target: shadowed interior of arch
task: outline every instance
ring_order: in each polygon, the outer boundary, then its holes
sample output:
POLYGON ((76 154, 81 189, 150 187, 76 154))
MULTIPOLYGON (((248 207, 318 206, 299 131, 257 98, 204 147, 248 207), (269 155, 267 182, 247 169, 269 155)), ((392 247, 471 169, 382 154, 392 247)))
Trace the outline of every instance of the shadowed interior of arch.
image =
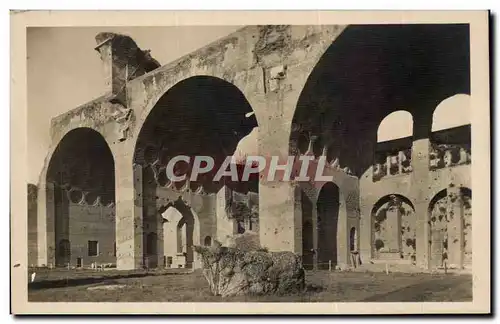
POLYGON ((55 228, 56 264, 64 266, 68 263, 75 263, 76 258, 88 259, 87 245, 89 236, 99 242, 100 257, 102 262, 115 263, 116 259, 113 246, 115 229, 114 207, 115 195, 115 174, 113 157, 109 147, 101 134, 89 128, 77 128, 66 134, 56 148, 49 163, 46 182, 54 185, 55 228), (95 230, 96 226, 100 229, 95 230))
POLYGON ((467 25, 449 24, 443 26, 429 25, 390 25, 371 26, 351 25, 340 35, 324 54, 310 75, 306 84, 300 95, 293 120, 296 130, 291 133, 290 151, 298 150, 303 155, 307 149, 312 134, 317 137, 313 144, 315 155, 319 155, 323 147, 327 146, 330 159, 339 158, 341 167, 347 166, 359 177, 372 165, 377 139, 377 130, 380 123, 390 113, 403 108, 414 115, 416 127, 413 131, 413 140, 429 137, 431 131, 432 113, 435 107, 444 99, 457 93, 470 93, 469 54, 469 30, 467 25))
POLYGON ((416 228, 417 224, 414 205, 408 198, 400 194, 387 195, 379 199, 374 205, 371 213, 372 235, 372 248, 374 259, 387 260, 406 260, 409 262, 415 262, 417 233, 416 228))
MULTIPOLYGON (((162 96, 150 113, 141 129, 137 142, 134 158, 134 162, 146 166, 158 160, 160 165, 165 166, 171 158, 180 155, 185 155, 191 157, 191 164, 195 156, 209 156, 214 158, 216 166, 213 171, 199 177, 199 181, 191 183, 193 190, 202 183, 207 191, 216 192, 221 184, 211 182, 218 168, 227 156, 233 155, 239 142, 248 135, 257 127, 257 120, 250 105, 237 87, 226 81, 214 77, 204 76, 195 76, 182 81, 175 85, 162 96)), ((189 173, 193 165, 188 165, 184 162, 178 162, 175 171, 179 174, 189 173)), ((175 184, 178 189, 185 185, 183 181, 175 184)))

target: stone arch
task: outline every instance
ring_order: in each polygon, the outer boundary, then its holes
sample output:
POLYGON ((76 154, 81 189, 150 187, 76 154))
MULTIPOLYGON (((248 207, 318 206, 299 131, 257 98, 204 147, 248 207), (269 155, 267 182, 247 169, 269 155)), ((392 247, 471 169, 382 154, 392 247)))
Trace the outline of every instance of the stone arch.
MULTIPOLYGON (((223 84, 231 88, 245 99, 249 106, 251 106, 250 102, 251 98, 246 95, 247 92, 242 85, 235 82, 228 81, 225 77, 227 71, 219 71, 212 73, 209 71, 191 71, 187 73, 174 75, 175 79, 169 79, 166 85, 158 89, 148 101, 147 106, 143 109, 138 117, 137 122, 141 126, 134 129, 135 151, 137 150, 137 142, 143 130, 144 126, 151 117, 154 112, 162 102, 172 91, 176 91, 176 89, 190 83, 194 80, 204 79, 207 80, 217 80, 218 84, 223 84)), ((247 111, 246 113, 255 112, 254 117, 257 121, 256 124, 260 124, 260 120, 262 117, 257 112, 252 110, 247 111)), ((154 81, 145 79, 141 81, 145 84, 154 81)))
POLYGON ((69 240, 67 239, 63 239, 58 242, 58 256, 60 259, 59 263, 63 265, 66 264, 70 263, 71 259, 71 245, 69 240))
MULTIPOLYGON (((74 246, 82 245, 88 236, 99 236, 103 254, 106 258, 105 262, 116 263, 116 257, 111 253, 115 234, 114 202, 115 200, 115 166, 112 152, 105 139, 99 132, 91 128, 81 127, 67 132, 61 139, 51 154, 46 170, 42 171, 45 177, 40 188, 43 194, 39 195, 40 212, 39 217, 45 217, 45 222, 52 222, 54 229, 48 228, 53 234, 40 236, 48 241, 39 241, 39 249, 47 251, 50 247, 55 245, 54 264, 59 265, 65 265, 66 260, 60 257, 59 248, 55 243, 61 240, 72 240, 74 246), (96 234, 86 223, 99 222, 101 230, 96 234), (102 235, 98 233, 106 233, 102 235)), ((43 257, 52 258, 46 251, 43 257)), ((76 251, 70 255, 77 255, 76 251)))
POLYGON ((317 214, 318 245, 317 252, 317 258, 318 268, 328 268, 330 260, 333 267, 336 266, 339 261, 339 253, 338 238, 339 224, 340 202, 340 190, 338 186, 331 182, 324 184, 319 193, 318 199, 316 204, 317 214))
POLYGON ((158 241, 157 235, 155 232, 151 232, 147 234, 146 239, 146 255, 149 256, 155 256, 157 252, 157 239, 158 241))
POLYGON ((171 260, 165 262, 167 266, 171 266, 176 261, 176 257, 178 252, 178 238, 177 225, 181 220, 183 216, 179 210, 171 203, 166 206, 161 207, 159 211, 162 217, 163 244, 163 251, 165 260, 171 260))
POLYGON ((158 247, 158 235, 154 232, 149 232, 144 238, 144 264, 146 268, 156 268, 158 265, 158 259, 157 255, 158 247))
POLYGON ((297 149, 306 146, 299 142, 299 138, 314 139, 313 145, 324 146, 331 157, 330 162, 338 157, 342 167, 347 166, 358 176, 368 170, 372 163, 379 121, 385 116, 405 106, 413 114, 419 111, 425 111, 415 124, 414 139, 429 138, 430 123, 424 117, 431 114, 435 104, 453 93, 460 92, 470 92, 469 53, 468 43, 469 35, 468 25, 385 25, 375 26, 349 25, 328 47, 310 73, 300 95, 294 112, 289 142, 289 150, 291 154, 305 154, 297 149), (397 60, 402 64, 393 64, 397 60))
POLYGON ((416 262, 416 218, 414 204, 406 197, 399 194, 392 194, 381 197, 373 207, 371 215, 372 217, 372 231, 373 235, 372 248, 372 254, 374 259, 395 261, 403 259, 412 262, 416 262))
POLYGON ((175 268, 175 264, 189 267, 193 267, 197 261, 197 257, 193 250, 193 246, 200 245, 200 223, 197 214, 181 199, 178 200, 160 208, 159 212, 163 220, 163 252, 166 259, 171 258, 175 268))

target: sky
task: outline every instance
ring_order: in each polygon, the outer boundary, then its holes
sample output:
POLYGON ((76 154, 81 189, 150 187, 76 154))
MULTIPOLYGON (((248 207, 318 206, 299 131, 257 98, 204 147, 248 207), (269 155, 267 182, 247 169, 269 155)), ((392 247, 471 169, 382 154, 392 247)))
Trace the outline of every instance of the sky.
POLYGON ((96 45, 94 36, 101 32, 105 31, 122 33, 131 36, 141 49, 150 49, 153 57, 163 65, 227 35, 242 27, 240 26, 213 26, 173 27, 120 27, 116 28, 104 27, 56 27, 28 28, 27 36, 28 120, 28 182, 37 184, 38 180, 50 143, 50 119, 102 95, 105 91, 104 74, 98 52, 93 49, 96 45))
MULTIPOLYGON (((50 143, 49 129, 52 118, 94 99, 105 93, 105 78, 99 55, 95 49, 95 35, 102 31, 116 32, 129 35, 135 40, 141 49, 150 49, 153 57, 163 65, 208 44, 233 32, 243 26, 207 26, 173 27, 119 27, 115 28, 105 27, 56 27, 28 28, 27 35, 28 101, 28 182, 37 184, 50 143)), ((469 96, 459 95, 443 102, 436 110, 438 118, 434 119, 433 130, 437 130, 469 123, 470 115, 469 96), (457 113, 457 109, 465 113, 457 113)), ((413 122, 410 114, 400 111, 390 115, 382 122, 378 132, 378 142, 411 135, 413 122)), ((250 134, 246 141, 256 141, 256 134, 250 134)), ((254 147, 253 143, 245 143, 245 146, 254 147)), ((243 152, 247 149, 242 147, 243 152)))

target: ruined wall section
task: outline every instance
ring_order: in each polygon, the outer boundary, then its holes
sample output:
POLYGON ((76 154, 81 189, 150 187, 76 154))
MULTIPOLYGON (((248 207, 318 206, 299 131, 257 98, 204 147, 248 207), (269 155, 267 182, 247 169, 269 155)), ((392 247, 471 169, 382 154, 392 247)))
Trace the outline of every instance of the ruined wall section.
MULTIPOLYGON (((441 191, 447 188, 451 182, 458 187, 462 187, 471 188, 471 178, 470 165, 457 165, 459 166, 449 167, 429 171, 429 177, 425 187, 413 182, 410 174, 404 174, 383 178, 378 181, 374 182, 372 177, 373 167, 366 171, 359 181, 360 190, 361 236, 361 251, 363 260, 370 260, 373 256, 373 249, 372 245, 374 232, 373 229, 372 211, 376 203, 382 198, 394 194, 401 195, 409 199, 415 207, 416 211, 427 215, 429 206, 433 198, 441 191), (420 197, 423 197, 424 204, 417 205, 420 197), (415 196, 417 191, 419 193, 419 197, 415 196)), ((417 233, 417 240, 426 240, 421 228, 417 233)), ((424 241, 422 245, 428 245, 424 241)))
MULTIPOLYGON (((215 238, 217 233, 216 195, 197 192, 190 190, 179 190, 164 186, 159 185, 156 189, 156 206, 158 214, 168 206, 173 206, 175 209, 180 200, 184 206, 190 209, 194 219, 194 223, 192 245, 202 245, 206 237, 215 238)), ((165 237, 169 233, 163 233, 163 227, 160 227, 160 231, 158 236, 161 240, 170 239, 165 237)), ((159 246, 159 250, 158 257, 162 259, 164 255, 167 256, 167 251, 163 251, 163 247, 159 246)), ((196 255, 194 255, 194 267, 197 268, 200 266, 196 255)), ((179 211, 182 212, 182 207, 179 211)), ((192 247, 186 247, 189 249, 192 247)))

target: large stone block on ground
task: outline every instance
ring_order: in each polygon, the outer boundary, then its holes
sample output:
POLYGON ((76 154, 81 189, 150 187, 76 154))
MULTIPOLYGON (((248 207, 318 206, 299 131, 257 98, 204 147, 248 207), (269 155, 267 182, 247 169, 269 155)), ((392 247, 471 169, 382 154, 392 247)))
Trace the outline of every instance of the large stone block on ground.
POLYGON ((203 273, 209 284, 212 293, 223 297, 239 295, 256 294, 281 294, 299 292, 305 288, 305 275, 300 256, 292 252, 268 252, 263 250, 243 251, 237 248, 225 247, 215 243, 212 247, 195 247, 195 251, 200 254, 203 264, 203 273))

